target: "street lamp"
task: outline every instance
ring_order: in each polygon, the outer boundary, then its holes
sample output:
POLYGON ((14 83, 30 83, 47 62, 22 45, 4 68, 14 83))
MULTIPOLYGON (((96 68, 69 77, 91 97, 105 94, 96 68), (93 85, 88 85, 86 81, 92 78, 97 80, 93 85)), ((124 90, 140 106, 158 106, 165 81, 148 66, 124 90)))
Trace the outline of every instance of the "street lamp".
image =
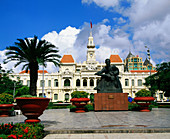
POLYGON ((13 100, 15 96, 15 91, 16 83, 14 80, 14 85, 13 96, 13 100))
POLYGON ((151 64, 150 59, 151 59, 150 55, 150 51, 148 47, 146 45, 145 48, 147 48, 147 55, 149 59, 149 63, 150 73, 150 77, 151 75, 151 64))

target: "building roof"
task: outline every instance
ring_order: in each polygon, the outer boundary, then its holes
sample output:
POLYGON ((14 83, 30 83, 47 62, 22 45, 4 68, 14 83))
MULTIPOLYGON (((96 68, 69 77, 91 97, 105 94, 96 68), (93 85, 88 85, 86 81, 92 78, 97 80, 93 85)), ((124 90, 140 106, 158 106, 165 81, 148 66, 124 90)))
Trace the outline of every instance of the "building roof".
POLYGON ((116 62, 122 62, 122 61, 119 55, 111 55, 110 58, 111 63, 116 62))
POLYGON ((74 59, 73 59, 72 55, 64 55, 61 60, 61 63, 74 63, 74 59))
MULTIPOLYGON (((130 70, 130 72, 134 72, 132 73, 137 72, 139 73, 140 72, 150 72, 150 70, 130 70)), ((158 72, 155 70, 151 70, 151 72, 158 72)))
POLYGON ((143 64, 143 65, 148 66, 146 65, 150 64, 149 60, 146 58, 143 64))
POLYGON ((129 50, 129 53, 127 57, 126 58, 126 59, 131 57, 135 57, 129 50))
MULTIPOLYGON (((18 74, 22 74, 26 73, 26 70, 22 71, 18 74)), ((42 74, 43 72, 43 70, 38 70, 38 73, 42 74)), ((44 70, 44 73, 48 73, 47 70, 44 70)), ((28 71, 28 75, 30 73, 29 69, 28 71)))

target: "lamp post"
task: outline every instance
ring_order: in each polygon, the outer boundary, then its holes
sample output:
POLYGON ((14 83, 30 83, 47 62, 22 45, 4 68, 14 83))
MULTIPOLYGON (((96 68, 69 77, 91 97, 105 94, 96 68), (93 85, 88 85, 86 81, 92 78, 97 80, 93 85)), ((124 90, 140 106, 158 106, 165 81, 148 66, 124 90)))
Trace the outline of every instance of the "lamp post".
POLYGON ((44 66, 43 64, 43 69, 42 80, 43 84, 42 82, 42 96, 44 97, 45 96, 44 93, 44 66))
POLYGON ((15 92, 16 82, 14 80, 14 86, 13 95, 13 99, 15 96, 15 92))
POLYGON ((150 73, 150 77, 151 75, 151 66, 150 57, 151 59, 150 54, 150 50, 146 45, 145 48, 147 48, 147 55, 149 59, 149 63, 150 73))

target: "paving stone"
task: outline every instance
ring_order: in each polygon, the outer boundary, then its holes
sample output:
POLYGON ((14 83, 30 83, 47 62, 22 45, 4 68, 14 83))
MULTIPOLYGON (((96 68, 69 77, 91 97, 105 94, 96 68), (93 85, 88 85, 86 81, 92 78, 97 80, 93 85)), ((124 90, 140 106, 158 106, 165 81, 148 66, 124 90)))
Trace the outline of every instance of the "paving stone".
MULTIPOLYGON (((53 109, 45 110, 43 115, 41 117, 40 115, 41 123, 45 125, 45 130, 47 133, 58 134, 63 134, 63 138, 65 135, 74 134, 84 134, 91 133, 96 134, 94 133, 101 134, 110 133, 108 137, 113 133, 161 133, 170 132, 170 109, 166 108, 157 108, 159 109, 154 109, 150 112, 145 112, 123 111, 107 111, 95 112, 79 113, 69 112, 69 109, 53 109)), ((21 115, 15 115, 17 116, 7 117, 0 117, 0 123, 6 123, 10 122, 17 123, 23 123, 26 118, 25 116, 21 115)), ((164 134, 160 134, 160 136, 162 135, 164 134)), ((70 138, 72 137, 71 135, 70 138)), ((105 138, 107 137, 106 135, 105 138)))

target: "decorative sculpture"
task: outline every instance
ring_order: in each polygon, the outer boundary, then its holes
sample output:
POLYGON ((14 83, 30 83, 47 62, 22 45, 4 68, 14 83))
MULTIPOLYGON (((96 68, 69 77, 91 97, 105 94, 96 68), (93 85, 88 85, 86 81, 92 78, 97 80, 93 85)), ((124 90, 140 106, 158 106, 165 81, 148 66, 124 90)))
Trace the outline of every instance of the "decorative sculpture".
POLYGON ((93 88, 98 91, 96 92, 98 93, 123 93, 121 83, 120 83, 118 75, 119 75, 119 69, 114 65, 110 65, 110 59, 106 59, 105 61, 106 65, 102 70, 94 74, 102 77, 100 78, 102 79, 100 79, 98 84, 97 87, 93 88))

